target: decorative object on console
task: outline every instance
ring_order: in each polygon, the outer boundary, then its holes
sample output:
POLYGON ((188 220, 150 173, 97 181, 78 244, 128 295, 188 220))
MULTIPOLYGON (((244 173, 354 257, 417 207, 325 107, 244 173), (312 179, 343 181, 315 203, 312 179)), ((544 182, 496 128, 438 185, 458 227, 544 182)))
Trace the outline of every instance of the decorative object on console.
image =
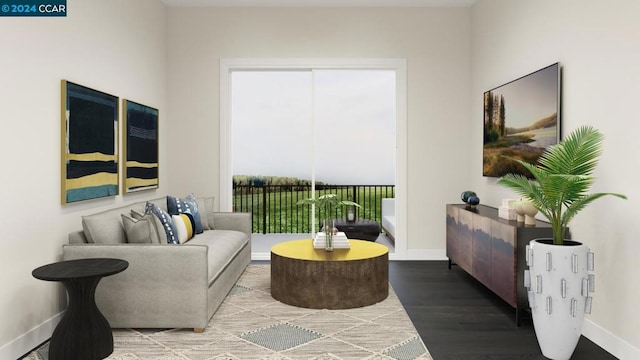
POLYGON ((62 204, 103 197, 114 196, 118 194, 118 127, 119 109, 117 97, 70 82, 61 80, 61 175, 61 200, 62 204))
POLYGON ((559 139, 560 117, 560 63, 556 63, 488 91, 484 92, 483 147, 483 176, 499 177, 508 173, 519 173, 531 178, 531 174, 526 169, 511 159, 502 155, 507 154, 514 158, 534 164, 547 147, 557 143, 559 139))
POLYGON ((524 223, 525 217, 524 219, 525 214, 524 213, 524 209, 521 205, 520 201, 516 201, 514 209, 516 214, 516 221, 519 223, 524 223))
POLYGON ((159 185, 158 167, 159 159, 158 153, 159 149, 158 138, 158 110, 154 108, 124 99, 123 101, 124 115, 124 127, 125 131, 123 148, 125 167, 123 175, 124 191, 126 193, 151 189, 157 189, 159 185))
POLYGON ((522 223, 527 226, 535 226, 536 221, 534 216, 539 212, 530 202, 525 199, 521 199, 515 202, 515 209, 517 216, 517 222, 522 223))
POLYGON ((331 207, 336 208, 343 206, 350 206, 361 207, 360 205, 352 201, 346 200, 338 200, 336 194, 325 194, 315 198, 309 198, 298 201, 297 205, 318 205, 319 218, 323 219, 323 229, 325 241, 325 251, 333 251, 333 243, 332 243, 334 232, 334 225, 329 223, 332 214, 330 213, 331 207), (323 212, 325 217, 321 216, 323 212))
POLYGON ((597 165, 602 146, 603 136, 600 132, 589 126, 582 126, 574 131, 565 139, 556 145, 549 147, 539 159, 536 166, 517 159, 513 159, 529 170, 536 181, 530 180, 519 174, 508 174, 499 179, 498 183, 515 191, 550 220, 553 234, 553 239, 533 239, 527 248, 526 257, 529 270, 525 270, 525 285, 528 289, 528 297, 534 323, 534 327, 543 355, 552 359, 570 359, 580 337, 585 313, 590 313, 592 299, 588 294, 594 290, 594 276, 587 272, 593 270, 593 255, 585 245, 578 242, 564 240, 568 223, 579 211, 596 199, 608 195, 626 199, 625 195, 614 193, 588 193, 594 180, 593 173, 597 165))
POLYGON ((504 199, 503 198, 501 207, 499 209, 499 217, 502 218, 509 220, 516 220, 517 216, 515 207, 516 199, 504 199))
POLYGON ((480 199, 478 198, 476 193, 472 191, 465 191, 461 193, 461 200, 466 204, 467 204, 468 208, 473 209, 480 203, 480 199))

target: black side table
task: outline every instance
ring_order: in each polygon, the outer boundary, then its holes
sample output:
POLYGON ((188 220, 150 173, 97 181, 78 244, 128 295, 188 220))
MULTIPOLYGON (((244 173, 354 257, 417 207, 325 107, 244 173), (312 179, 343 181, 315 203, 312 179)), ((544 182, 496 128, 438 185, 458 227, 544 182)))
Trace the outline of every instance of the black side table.
POLYGON ((129 265, 128 261, 106 258, 91 258, 58 262, 42 266, 32 271, 32 275, 37 279, 49 281, 59 281, 63 283, 68 293, 68 308, 61 321, 53 332, 49 346, 49 359, 55 360, 59 359, 63 360, 80 359, 84 360, 103 359, 110 355, 113 351, 113 336, 110 324, 98 309, 95 302, 95 291, 101 278, 124 271, 129 265))
POLYGON ((334 225, 339 231, 344 232, 348 239, 355 239, 371 241, 376 241, 381 232, 380 225, 376 221, 365 219, 358 219, 353 222, 348 222, 344 219, 334 219, 334 225))

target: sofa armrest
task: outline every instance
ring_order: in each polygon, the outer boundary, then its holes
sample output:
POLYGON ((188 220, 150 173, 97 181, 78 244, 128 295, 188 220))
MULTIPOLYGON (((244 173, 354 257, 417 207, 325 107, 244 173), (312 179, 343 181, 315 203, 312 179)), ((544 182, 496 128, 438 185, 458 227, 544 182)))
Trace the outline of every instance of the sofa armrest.
POLYGON ((242 232, 246 234, 249 239, 251 238, 252 228, 252 220, 251 213, 229 212, 213 212, 214 226, 215 229, 224 230, 234 230, 242 232))
POLYGON ((381 216, 394 216, 395 214, 395 198, 383 198, 381 201, 381 216))
POLYGON ((96 293, 96 302, 113 327, 134 327, 143 324, 147 327, 152 327, 157 323, 161 328, 163 322, 180 324, 184 323, 184 327, 206 327, 207 317, 208 262, 207 256, 208 247, 204 245, 127 244, 63 244, 63 260, 103 257, 116 258, 128 261, 130 266, 123 272, 102 279, 96 293), (180 307, 180 311, 173 310, 180 307))

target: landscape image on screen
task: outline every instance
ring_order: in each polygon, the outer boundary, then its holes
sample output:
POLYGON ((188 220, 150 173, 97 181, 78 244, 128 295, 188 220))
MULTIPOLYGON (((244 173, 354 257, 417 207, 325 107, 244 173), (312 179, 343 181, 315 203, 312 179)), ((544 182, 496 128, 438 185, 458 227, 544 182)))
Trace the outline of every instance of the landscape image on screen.
POLYGON ((509 173, 515 173, 530 177, 532 176, 524 167, 508 157, 518 159, 534 164, 547 147, 558 143, 559 134, 559 91, 560 87, 559 64, 556 63, 542 69, 484 93, 483 168, 483 176, 499 177, 509 173))

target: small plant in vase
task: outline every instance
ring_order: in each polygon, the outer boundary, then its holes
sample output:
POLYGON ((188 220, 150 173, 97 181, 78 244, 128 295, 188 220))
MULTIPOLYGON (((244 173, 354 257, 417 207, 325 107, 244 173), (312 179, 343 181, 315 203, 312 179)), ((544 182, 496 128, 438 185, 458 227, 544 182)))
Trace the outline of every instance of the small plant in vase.
POLYGON ((593 270, 593 255, 583 243, 564 239, 568 224, 576 214, 596 199, 609 195, 625 199, 625 195, 614 193, 588 193, 594 181, 593 173, 601 153, 603 135, 590 126, 584 126, 577 129, 560 142, 548 148, 541 156, 536 165, 512 158, 530 171, 534 181, 518 174, 507 174, 499 179, 498 183, 512 189, 526 200, 550 221, 553 235, 553 239, 534 239, 527 245, 526 260, 529 269, 525 271, 525 285, 528 289, 529 300, 536 333, 543 355, 552 359, 569 359, 580 337, 584 315, 591 312, 591 298, 588 293, 594 290, 594 276, 587 273, 593 270))
POLYGON ((333 247, 332 240, 334 232, 334 225, 330 216, 332 207, 334 210, 342 206, 350 206, 361 207, 360 205, 352 201, 346 200, 338 200, 337 195, 335 194, 327 194, 316 197, 318 198, 309 198, 298 201, 297 205, 315 205, 318 209, 319 218, 323 220, 322 223, 323 224, 322 229, 325 235, 325 250, 329 251, 333 251, 333 247))

